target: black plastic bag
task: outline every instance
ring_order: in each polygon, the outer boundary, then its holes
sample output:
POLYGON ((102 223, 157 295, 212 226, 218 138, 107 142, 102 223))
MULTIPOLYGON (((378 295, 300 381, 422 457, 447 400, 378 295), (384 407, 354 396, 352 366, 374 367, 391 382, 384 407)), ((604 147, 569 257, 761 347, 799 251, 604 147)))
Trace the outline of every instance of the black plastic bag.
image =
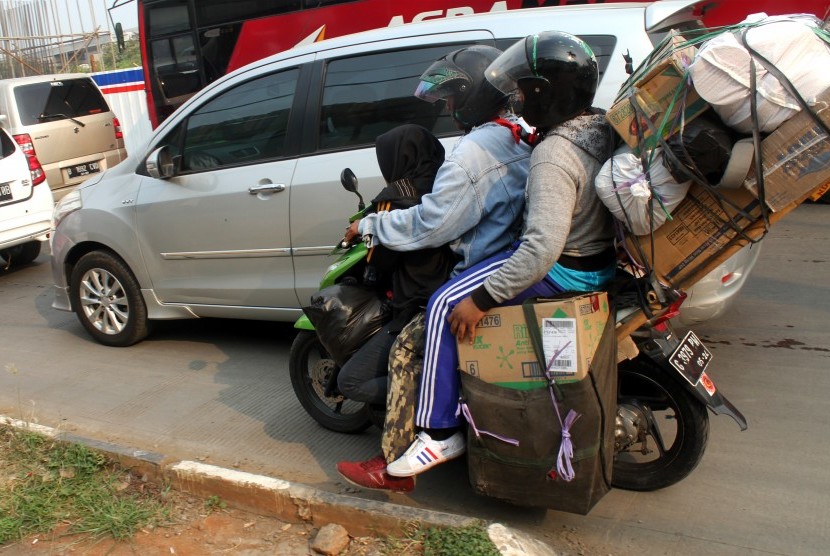
POLYGON ((665 156, 665 164, 676 181, 683 182, 690 179, 697 173, 712 185, 716 185, 720 182, 730 158, 734 139, 733 134, 718 118, 710 116, 701 116, 690 122, 686 123, 682 134, 676 134, 666 141, 668 146, 674 154, 677 160, 670 156, 665 156))
POLYGON ((373 289, 347 284, 335 284, 317 292, 311 296, 311 304, 303 310, 314 326, 321 343, 337 364, 341 366, 367 341, 378 332, 391 317, 391 313, 388 301, 373 289))

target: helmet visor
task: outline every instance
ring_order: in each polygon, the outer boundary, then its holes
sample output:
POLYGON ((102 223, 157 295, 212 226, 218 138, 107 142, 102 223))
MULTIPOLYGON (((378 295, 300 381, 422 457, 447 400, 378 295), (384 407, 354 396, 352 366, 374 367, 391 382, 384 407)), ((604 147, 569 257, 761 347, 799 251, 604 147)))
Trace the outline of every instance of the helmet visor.
POLYGON ((535 62, 533 56, 538 35, 532 35, 518 41, 510 47, 487 67, 485 74, 488 81, 501 92, 509 95, 518 89, 518 81, 526 78, 545 79, 537 74, 532 66, 535 62))
POLYGON ((451 96, 465 93, 469 80, 465 74, 458 70, 448 67, 447 62, 443 59, 434 63, 421 75, 420 82, 415 91, 414 96, 431 103, 446 99, 451 96))

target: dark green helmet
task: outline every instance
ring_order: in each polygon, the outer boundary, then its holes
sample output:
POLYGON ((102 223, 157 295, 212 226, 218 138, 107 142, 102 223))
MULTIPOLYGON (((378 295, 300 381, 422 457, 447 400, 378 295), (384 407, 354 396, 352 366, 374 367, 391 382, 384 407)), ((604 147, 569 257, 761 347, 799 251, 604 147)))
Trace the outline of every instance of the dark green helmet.
POLYGON ((510 94, 519 89, 523 97, 522 117, 530 124, 542 130, 547 130, 584 112, 593 102, 598 82, 598 66, 594 55, 587 43, 575 36, 564 32, 548 31, 528 36, 512 45, 486 69, 486 79, 503 93, 510 94))
POLYGON ((477 45, 453 51, 436 61, 422 74, 420 82, 415 92, 415 96, 429 102, 434 102, 454 97, 453 118, 468 129, 496 118, 501 110, 507 105, 508 95, 503 94, 486 80, 484 74, 487 67, 501 54, 500 50, 489 46, 477 45))

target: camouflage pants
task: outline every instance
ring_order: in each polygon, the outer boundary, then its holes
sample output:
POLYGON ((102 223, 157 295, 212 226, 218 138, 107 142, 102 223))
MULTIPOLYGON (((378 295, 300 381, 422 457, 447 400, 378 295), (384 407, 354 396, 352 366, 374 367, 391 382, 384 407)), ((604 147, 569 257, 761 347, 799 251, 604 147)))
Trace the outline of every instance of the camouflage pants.
POLYGON ((400 332, 390 351, 389 362, 389 384, 387 396, 386 413, 381 448, 388 464, 401 457, 415 439, 415 426, 414 417, 418 396, 418 389, 422 370, 425 341, 425 313, 421 312, 416 315, 400 332))

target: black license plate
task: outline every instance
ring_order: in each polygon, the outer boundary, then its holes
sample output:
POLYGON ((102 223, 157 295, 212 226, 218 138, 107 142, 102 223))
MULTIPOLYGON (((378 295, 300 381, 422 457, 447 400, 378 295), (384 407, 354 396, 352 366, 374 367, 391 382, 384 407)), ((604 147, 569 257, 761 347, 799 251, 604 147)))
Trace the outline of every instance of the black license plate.
POLYGON ((66 168, 68 176, 70 179, 94 174, 100 172, 100 162, 89 162, 72 166, 66 168))
POLYGON ((669 359, 670 364, 685 378, 693 385, 697 385, 701 376, 709 364, 713 357, 711 353, 695 334, 691 331, 689 331, 669 359))
POLYGON ((13 198, 12 192, 10 184, 0 184, 0 202, 4 202, 12 200, 13 198))

